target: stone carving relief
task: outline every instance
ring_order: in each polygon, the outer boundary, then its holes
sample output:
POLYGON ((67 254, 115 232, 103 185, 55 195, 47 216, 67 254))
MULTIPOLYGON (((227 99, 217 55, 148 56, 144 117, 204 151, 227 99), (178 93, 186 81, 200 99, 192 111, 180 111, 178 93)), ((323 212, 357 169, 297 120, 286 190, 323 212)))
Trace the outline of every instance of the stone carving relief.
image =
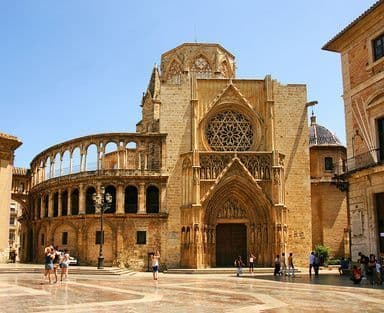
POLYGON ((196 78, 210 78, 211 76, 212 70, 207 59, 203 56, 201 55, 197 58, 196 58, 193 64, 192 69, 196 74, 196 78))
MULTIPOLYGON (((216 154, 200 154, 200 179, 207 180, 215 180, 231 161, 235 156, 235 154, 216 154)), ((247 169, 255 179, 265 180, 269 180, 271 177, 271 158, 270 154, 238 154, 237 156, 241 162, 247 169)))
POLYGON ((171 84, 180 84, 181 82, 181 80, 182 68, 180 63, 174 60, 171 64, 168 70, 167 77, 167 82, 171 84))
POLYGON ((215 151, 246 151, 251 149, 253 141, 253 130, 250 122, 243 114, 233 111, 228 110, 215 115, 208 123, 205 131, 208 142, 211 148, 215 151))
POLYGON ((245 218, 246 216, 246 212, 237 201, 232 200, 228 200, 224 205, 222 209, 218 214, 218 218, 230 219, 237 218, 245 218))

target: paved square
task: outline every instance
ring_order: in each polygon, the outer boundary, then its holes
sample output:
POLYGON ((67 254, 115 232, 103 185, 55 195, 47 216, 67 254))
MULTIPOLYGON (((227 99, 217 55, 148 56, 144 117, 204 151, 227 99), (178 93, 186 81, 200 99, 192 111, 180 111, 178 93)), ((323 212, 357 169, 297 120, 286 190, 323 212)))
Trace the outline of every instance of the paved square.
POLYGON ((40 285, 41 274, 0 274, 0 312, 8 313, 23 312, 163 312, 171 313, 176 312, 296 312, 334 312, 342 310, 344 312, 382 312, 384 304, 384 292, 382 287, 373 287, 366 285, 354 287, 346 278, 335 275, 322 275, 311 280, 307 275, 302 274, 295 278, 275 278, 271 276, 251 276, 247 275, 238 278, 233 275, 223 274, 207 275, 161 274, 158 281, 152 280, 151 273, 139 273, 123 276, 108 276, 72 275, 67 282, 40 285))

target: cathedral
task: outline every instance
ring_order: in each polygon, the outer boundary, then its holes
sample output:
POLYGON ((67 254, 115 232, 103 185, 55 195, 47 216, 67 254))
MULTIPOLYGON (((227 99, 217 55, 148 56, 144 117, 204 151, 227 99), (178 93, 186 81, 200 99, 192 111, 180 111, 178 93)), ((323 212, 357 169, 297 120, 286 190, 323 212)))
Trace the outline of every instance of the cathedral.
POLYGON ((235 56, 218 44, 185 43, 163 54, 159 68, 155 66, 141 104, 143 118, 136 124, 136 133, 102 133, 73 139, 48 148, 35 156, 28 171, 20 171, 13 177, 12 198, 19 197, 25 208, 21 219, 22 227, 20 260, 42 262, 44 247, 51 244, 70 251, 82 265, 98 263, 99 246, 103 241, 103 251, 106 265, 127 266, 136 270, 148 269, 149 253, 160 250, 162 268, 200 268, 233 266, 233 259, 239 255, 246 259, 252 253, 258 266, 271 266, 276 254, 292 252, 297 265, 306 265, 308 255, 317 243, 330 245, 334 254, 340 256, 348 254, 348 242, 345 194, 333 181, 333 163, 345 159, 345 148, 329 134, 321 137, 315 122, 308 128, 308 104, 305 84, 282 84, 268 75, 261 79, 242 79, 236 77, 235 56), (94 202, 94 196, 103 190, 112 196, 112 202, 105 208, 103 230, 100 224, 100 210, 94 202), (337 194, 338 202, 322 200, 318 193, 337 194), (337 221, 327 215, 329 211, 335 212, 337 221), (312 162, 312 150, 316 155, 317 164, 312 162), (311 191, 316 193, 317 197, 311 197, 311 191))

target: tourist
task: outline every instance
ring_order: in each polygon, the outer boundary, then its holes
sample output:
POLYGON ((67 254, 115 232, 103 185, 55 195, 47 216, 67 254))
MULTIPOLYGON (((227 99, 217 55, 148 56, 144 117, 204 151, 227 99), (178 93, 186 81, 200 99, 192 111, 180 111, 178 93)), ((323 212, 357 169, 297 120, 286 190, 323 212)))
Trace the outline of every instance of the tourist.
POLYGON ((234 264, 237 268, 237 277, 239 277, 242 272, 242 268, 244 265, 244 264, 242 260, 241 256, 237 256, 239 257, 236 260, 235 258, 234 264))
POLYGON ((349 267, 349 263, 348 260, 347 260, 343 257, 341 257, 340 264, 339 269, 338 267, 339 273, 340 275, 344 275, 346 271, 347 271, 349 267))
POLYGON ((373 285, 375 280, 376 264, 376 259, 374 254, 370 254, 368 262, 366 265, 366 272, 367 278, 372 285, 373 285))
POLYGON ((252 275, 254 271, 254 261, 255 257, 251 252, 249 259, 249 271, 252 275))
POLYGON ((359 284, 361 282, 362 278, 362 273, 361 268, 360 268, 355 265, 354 264, 352 271, 352 276, 351 278, 354 284, 359 284))
POLYGON ((53 269, 53 261, 54 255, 52 252, 52 251, 51 247, 46 247, 44 251, 45 258, 44 259, 44 273, 41 283, 42 285, 47 277, 50 285, 51 283, 51 276, 50 276, 53 269))
POLYGON ((381 285, 382 283, 381 275, 381 271, 382 265, 381 267, 380 261, 377 257, 376 259, 375 270, 375 282, 377 285, 381 285))
POLYGON ((295 271, 293 261, 293 253, 290 253, 288 259, 288 276, 291 276, 291 270, 292 272, 292 277, 295 277, 295 273, 294 273, 295 271))
POLYGON ((315 253, 314 256, 314 260, 313 267, 314 265, 315 276, 318 276, 319 274, 319 268, 321 263, 321 259, 318 254, 319 253, 315 253))
POLYGON ((357 261, 360 263, 361 274, 366 280, 366 269, 369 259, 369 258, 360 252, 359 251, 358 256, 361 258, 357 261))
POLYGON ((312 268, 314 268, 315 252, 314 254, 313 250, 309 256, 309 276, 312 276, 312 268))
POLYGON ((274 262, 274 276, 279 275, 280 273, 280 256, 278 255, 277 254, 274 262))
POLYGON ((64 275, 65 279, 68 279, 68 271, 70 256, 68 250, 65 249, 61 259, 60 258, 60 263, 59 265, 61 269, 61 277, 60 281, 63 281, 63 277, 64 275))
POLYGON ((61 258, 61 252, 57 250, 57 247, 55 247, 51 246, 51 250, 53 255, 53 271, 55 278, 55 283, 57 283, 58 279, 57 275, 57 271, 59 266, 60 256, 61 258))
POLYGON ((280 275, 281 275, 285 276, 286 274, 287 269, 286 262, 285 254, 283 251, 281 259, 280 275))
POLYGON ((158 250, 157 250, 155 254, 151 254, 152 266, 153 274, 153 278, 154 280, 158 280, 159 264, 160 254, 158 250))

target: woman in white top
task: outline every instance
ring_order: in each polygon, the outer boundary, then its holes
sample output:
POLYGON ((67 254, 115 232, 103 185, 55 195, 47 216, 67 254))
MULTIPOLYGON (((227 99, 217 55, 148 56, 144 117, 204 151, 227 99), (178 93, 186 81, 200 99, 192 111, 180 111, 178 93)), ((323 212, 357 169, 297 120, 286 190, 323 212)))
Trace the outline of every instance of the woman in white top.
POLYGON ((63 279, 64 274, 66 279, 68 278, 68 271, 70 256, 68 251, 66 250, 64 250, 64 253, 62 259, 60 260, 61 276, 61 282, 63 279))
POLYGON ((158 250, 157 249, 156 253, 151 255, 152 264, 153 274, 153 279, 156 280, 158 279, 159 264, 160 254, 158 250))

